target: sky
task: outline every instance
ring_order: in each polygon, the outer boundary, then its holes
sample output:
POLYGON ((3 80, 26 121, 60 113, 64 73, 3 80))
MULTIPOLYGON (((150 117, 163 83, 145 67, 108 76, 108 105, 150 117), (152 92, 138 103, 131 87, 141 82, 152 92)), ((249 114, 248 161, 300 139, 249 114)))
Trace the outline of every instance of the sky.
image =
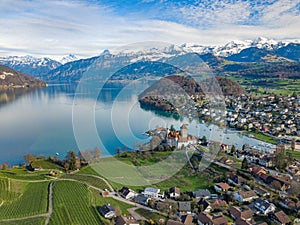
POLYGON ((0 0, 0 56, 21 55, 47 56, 54 58, 58 58, 68 54, 74 54, 80 57, 88 57, 98 55, 105 49, 112 49, 129 44, 147 41, 160 41, 179 45, 183 43, 194 43, 211 46, 222 45, 232 40, 239 40, 254 39, 258 37, 266 37, 278 40, 291 40, 300 39, 300 0, 272 0, 268 1, 260 0, 247 1, 241 0, 113 0, 0 0))

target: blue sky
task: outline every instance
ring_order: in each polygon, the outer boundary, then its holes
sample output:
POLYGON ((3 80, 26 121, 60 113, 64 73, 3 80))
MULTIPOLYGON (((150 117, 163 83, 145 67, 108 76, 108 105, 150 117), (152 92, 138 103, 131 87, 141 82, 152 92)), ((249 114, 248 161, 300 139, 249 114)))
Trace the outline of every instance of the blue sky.
POLYGON ((64 1, 56 0, 0 0, 0 55, 24 55, 29 54, 39 56, 48 56, 56 58, 66 54, 73 53, 83 57, 87 57, 100 54, 104 49, 109 49, 128 44, 145 41, 161 41, 179 44, 190 42, 206 45, 221 45, 233 40, 253 39, 260 36, 272 38, 279 40, 300 39, 300 2, 296 0, 273 0, 269 1, 257 0, 252 1, 238 0, 141 0, 124 1, 120 0, 104 0, 100 1, 92 0, 87 1, 81 0, 64 1))

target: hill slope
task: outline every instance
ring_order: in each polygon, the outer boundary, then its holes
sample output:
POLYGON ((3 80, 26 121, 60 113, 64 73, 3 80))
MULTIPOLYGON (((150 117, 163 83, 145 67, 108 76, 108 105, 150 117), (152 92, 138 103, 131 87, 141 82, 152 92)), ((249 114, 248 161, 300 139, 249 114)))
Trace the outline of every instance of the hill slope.
POLYGON ((20 72, 10 68, 9 67, 0 65, 0 88, 7 88, 26 87, 43 87, 47 85, 46 83, 30 76, 26 74, 24 74, 20 72))

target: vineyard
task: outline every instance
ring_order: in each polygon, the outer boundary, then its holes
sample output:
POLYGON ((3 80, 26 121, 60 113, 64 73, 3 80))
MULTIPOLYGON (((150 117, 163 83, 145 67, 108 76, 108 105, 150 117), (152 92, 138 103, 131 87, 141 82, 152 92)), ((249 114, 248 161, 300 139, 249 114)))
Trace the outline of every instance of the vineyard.
POLYGON ((35 215, 45 213, 47 212, 48 198, 48 188, 49 182, 24 183, 12 180, 6 179, 0 179, 1 188, 0 186, 1 194, 0 192, 1 201, 3 201, 0 212, 0 217, 1 219, 22 217, 35 215))
POLYGON ((45 223, 46 218, 44 217, 40 217, 38 218, 26 219, 22 220, 14 221, 1 222, 1 225, 44 225, 45 223))
POLYGON ((64 176, 63 177, 63 178, 76 180, 80 182, 86 183, 86 184, 103 190, 105 189, 109 189, 109 188, 105 182, 102 179, 93 177, 88 175, 82 175, 72 174, 68 174, 64 176))
POLYGON ((100 224, 101 222, 100 216, 96 209, 90 202, 89 195, 89 191, 87 185, 78 182, 70 181, 56 181, 53 187, 53 212, 50 221, 50 225, 65 224, 76 224, 87 225, 100 224))

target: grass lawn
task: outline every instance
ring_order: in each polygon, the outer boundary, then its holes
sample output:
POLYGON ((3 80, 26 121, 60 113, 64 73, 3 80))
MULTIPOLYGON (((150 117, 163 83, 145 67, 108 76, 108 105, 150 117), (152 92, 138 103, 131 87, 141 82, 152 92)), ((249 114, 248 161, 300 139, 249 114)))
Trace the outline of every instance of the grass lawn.
POLYGON ((53 170, 57 170, 64 171, 64 168, 60 166, 45 159, 39 159, 35 160, 32 164, 33 168, 38 166, 42 168, 42 169, 53 170))
POLYGON ((288 150, 285 152, 290 153, 291 153, 292 157, 293 157, 298 160, 300 160, 300 151, 296 151, 288 150))
POLYGON ((4 202, 1 207, 0 214, 0 219, 15 218, 35 215, 47 212, 48 208, 48 188, 49 182, 43 182, 29 183, 12 180, 1 180, 1 197, 4 202))
POLYGON ((165 219, 166 221, 166 217, 163 216, 159 214, 152 212, 151 212, 148 210, 141 208, 138 209, 134 211, 136 212, 144 217, 149 220, 152 219, 153 221, 157 221, 161 219, 165 219))
POLYGON ((250 132, 247 134, 252 134, 254 137, 255 138, 262 141, 273 144, 277 144, 278 142, 279 141, 274 138, 260 133, 250 132))
POLYGON ((128 208, 132 208, 135 206, 127 204, 123 202, 122 202, 110 197, 105 197, 105 198, 100 195, 99 191, 96 190, 92 188, 90 188, 90 196, 92 205, 97 206, 101 206, 105 204, 110 204, 114 207, 119 206, 122 212, 122 215, 129 215, 129 213, 127 210, 128 208))
POLYGON ((46 220, 46 218, 44 217, 41 217, 37 218, 27 219, 15 221, 1 222, 2 225, 44 225, 46 220))

